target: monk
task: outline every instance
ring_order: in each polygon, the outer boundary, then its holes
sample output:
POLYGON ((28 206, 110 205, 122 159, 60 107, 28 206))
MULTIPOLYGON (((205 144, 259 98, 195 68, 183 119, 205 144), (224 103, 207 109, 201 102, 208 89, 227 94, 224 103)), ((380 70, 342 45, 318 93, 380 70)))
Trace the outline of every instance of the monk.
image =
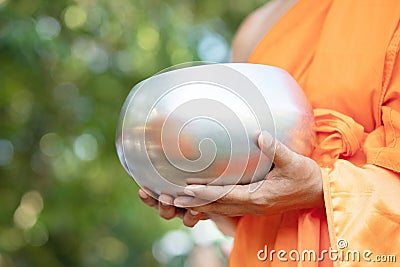
POLYGON ((242 24, 233 43, 234 61, 273 65, 287 70, 300 84, 313 108, 316 123, 317 143, 311 158, 297 154, 278 142, 274 142, 268 133, 262 133, 258 140, 261 151, 274 160, 275 166, 255 192, 249 193, 249 185, 236 185, 232 191, 216 201, 202 206, 190 205, 198 199, 214 199, 224 189, 220 186, 196 185, 196 179, 189 180, 185 192, 192 197, 179 197, 175 199, 162 194, 157 202, 140 189, 139 195, 146 204, 157 207, 164 218, 181 217, 185 225, 192 226, 199 220, 212 216, 226 234, 234 234, 234 245, 229 261, 230 267, 285 266, 399 266, 400 258, 400 57, 400 2, 396 0, 274 0, 255 12, 242 24), (312 256, 301 257, 303 252, 314 251, 317 258, 312 256))

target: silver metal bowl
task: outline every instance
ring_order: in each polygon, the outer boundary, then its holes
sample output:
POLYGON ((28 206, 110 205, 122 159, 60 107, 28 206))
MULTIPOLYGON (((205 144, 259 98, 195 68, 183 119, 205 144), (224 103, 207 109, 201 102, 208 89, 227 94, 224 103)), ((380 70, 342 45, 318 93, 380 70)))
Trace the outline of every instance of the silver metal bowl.
POLYGON ((257 138, 261 131, 267 131, 293 150, 306 156, 311 153, 315 136, 312 125, 313 119, 311 108, 298 84, 287 72, 279 68, 263 65, 240 63, 201 65, 177 69, 158 74, 136 85, 127 98, 122 109, 116 137, 116 145, 119 158, 126 171, 141 186, 156 194, 165 193, 173 196, 182 195, 187 178, 202 178, 205 183, 230 185, 250 183, 263 179, 271 168, 272 161, 263 154, 257 146, 257 138))

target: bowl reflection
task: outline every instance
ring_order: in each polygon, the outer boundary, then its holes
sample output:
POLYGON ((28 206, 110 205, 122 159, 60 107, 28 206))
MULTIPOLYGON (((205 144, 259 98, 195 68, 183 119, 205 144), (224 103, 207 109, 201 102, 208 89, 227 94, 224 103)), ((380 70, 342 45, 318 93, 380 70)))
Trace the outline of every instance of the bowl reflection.
POLYGON ((203 65, 174 70, 156 75, 140 83, 133 88, 123 106, 117 131, 116 146, 120 160, 125 169, 139 185, 157 194, 166 193, 174 196, 182 194, 187 178, 203 178, 205 183, 223 184, 228 185, 250 183, 263 179, 270 169, 272 163, 257 147, 257 137, 261 131, 267 131, 293 150, 304 155, 309 155, 313 147, 314 138, 312 111, 301 89, 292 77, 284 70, 274 67, 263 65, 238 63, 203 65))

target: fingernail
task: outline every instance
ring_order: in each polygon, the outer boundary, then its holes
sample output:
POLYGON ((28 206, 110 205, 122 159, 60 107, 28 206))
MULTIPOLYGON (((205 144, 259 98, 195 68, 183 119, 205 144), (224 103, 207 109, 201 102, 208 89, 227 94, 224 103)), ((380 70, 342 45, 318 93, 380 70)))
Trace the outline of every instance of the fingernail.
POLYGON ((199 212, 194 210, 190 210, 191 215, 196 216, 200 213, 199 212))
POLYGON ((160 204, 163 206, 168 206, 173 205, 173 203, 172 199, 163 197, 163 196, 164 195, 160 196, 158 200, 159 200, 160 204))
POLYGON ((161 201, 159 201, 162 206, 170 206, 171 204, 161 201))
POLYGON ((193 198, 191 197, 177 197, 174 201, 174 206, 179 207, 186 207, 190 206, 191 202, 192 204, 192 200, 193 198))
POLYGON ((195 196, 194 192, 190 190, 185 188, 183 191, 186 195, 193 196, 195 196))
POLYGON ((189 185, 185 187, 183 191, 186 194, 190 196, 195 196, 194 190, 198 190, 206 187, 203 185, 189 185))
POLYGON ((185 189, 194 190, 202 189, 206 187, 205 185, 189 185, 185 187, 185 189))
POLYGON ((148 197, 148 196, 144 191, 140 190, 139 189, 139 193, 138 193, 140 197, 140 198, 145 199, 149 198, 148 197))

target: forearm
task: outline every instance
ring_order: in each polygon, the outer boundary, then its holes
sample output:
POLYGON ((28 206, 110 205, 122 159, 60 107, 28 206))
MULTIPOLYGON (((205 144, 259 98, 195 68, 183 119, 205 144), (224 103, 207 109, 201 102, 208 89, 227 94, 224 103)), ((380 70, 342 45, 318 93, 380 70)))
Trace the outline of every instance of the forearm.
POLYGON ((233 237, 234 236, 237 224, 240 219, 240 216, 232 217, 215 214, 208 214, 209 218, 214 222, 217 227, 224 235, 233 237))

